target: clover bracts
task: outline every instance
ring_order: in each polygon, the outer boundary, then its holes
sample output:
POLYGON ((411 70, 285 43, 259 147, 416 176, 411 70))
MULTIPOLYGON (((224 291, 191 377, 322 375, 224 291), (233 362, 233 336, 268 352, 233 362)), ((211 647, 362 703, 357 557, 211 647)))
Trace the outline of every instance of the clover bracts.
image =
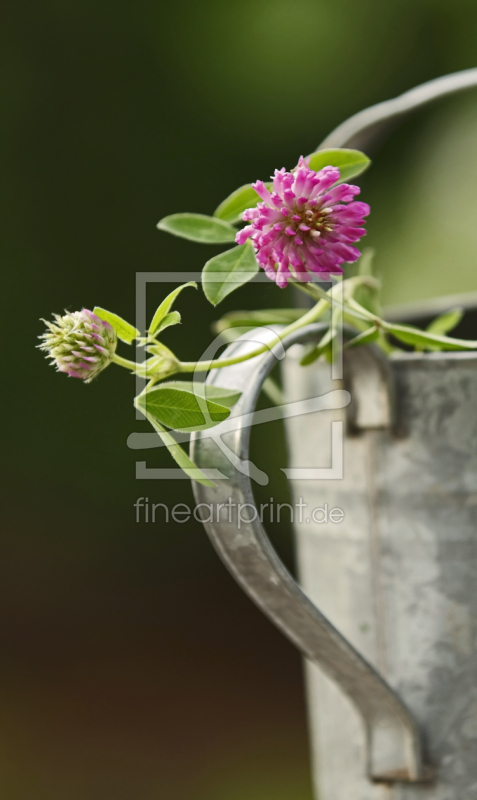
POLYGON ((64 316, 54 314, 54 322, 44 321, 48 329, 40 338, 44 341, 39 346, 56 365, 58 371, 66 373, 71 377, 79 378, 88 383, 109 365, 115 352, 117 344, 117 337, 115 332, 108 322, 103 321, 87 308, 83 310, 65 314, 64 316))

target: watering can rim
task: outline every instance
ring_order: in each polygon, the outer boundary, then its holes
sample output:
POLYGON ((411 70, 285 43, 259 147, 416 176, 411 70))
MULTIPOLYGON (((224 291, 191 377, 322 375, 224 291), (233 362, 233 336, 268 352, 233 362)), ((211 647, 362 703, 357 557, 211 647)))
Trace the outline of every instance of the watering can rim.
POLYGON ((441 370, 443 362, 448 362, 451 364, 456 364, 462 362, 477 361, 477 350, 472 351, 450 351, 428 352, 406 352, 402 351, 394 352, 389 355, 389 361, 392 363, 400 362, 414 364, 414 363, 421 364, 437 365, 441 370))

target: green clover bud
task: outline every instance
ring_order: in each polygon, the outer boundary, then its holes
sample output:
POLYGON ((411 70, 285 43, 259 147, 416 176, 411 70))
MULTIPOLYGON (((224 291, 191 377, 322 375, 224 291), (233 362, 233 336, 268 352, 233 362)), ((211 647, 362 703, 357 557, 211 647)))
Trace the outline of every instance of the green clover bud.
POLYGON ((63 316, 54 314, 55 322, 44 321, 48 329, 40 338, 44 340, 38 347, 47 352, 47 357, 56 363, 57 371, 66 373, 71 377, 79 378, 88 383, 110 364, 117 347, 117 337, 116 333, 110 324, 102 320, 87 308, 80 311, 67 313, 63 316))

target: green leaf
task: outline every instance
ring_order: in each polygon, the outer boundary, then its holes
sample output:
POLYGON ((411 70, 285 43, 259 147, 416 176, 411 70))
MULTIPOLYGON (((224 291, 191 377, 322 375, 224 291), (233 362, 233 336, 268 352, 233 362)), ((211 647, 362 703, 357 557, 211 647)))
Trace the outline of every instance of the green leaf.
POLYGON ((335 338, 341 325, 342 315, 341 309, 335 309, 332 315, 329 328, 325 332, 318 344, 306 352, 304 356, 301 358, 300 363, 302 366, 306 366, 314 362, 324 353, 329 355, 329 360, 331 360, 333 355, 332 346, 333 341, 335 338))
POLYGON ((381 313, 380 304, 380 286, 376 285, 370 285, 360 284, 354 289, 353 300, 360 306, 361 310, 364 310, 379 317, 381 313))
MULTIPOLYGON (((243 212, 247 209, 256 207, 261 198, 255 191, 250 184, 246 184, 237 189, 228 196, 218 207, 214 212, 214 216, 230 223, 241 221, 243 212)), ((272 182, 268 182, 264 184, 270 191, 273 187, 272 182)))
POLYGON ((139 396, 136 401, 139 408, 152 415, 156 420, 168 427, 178 431, 187 432, 202 430, 212 427, 227 419, 230 414, 230 410, 224 406, 210 401, 191 392, 169 387, 163 384, 139 396))
POLYGON ((464 308, 455 308, 440 315, 436 318, 427 326, 426 331, 435 334, 446 334, 457 326, 461 320, 464 314, 464 308))
POLYGON ((154 334, 158 328, 161 322, 170 310, 175 300, 182 290, 188 287, 197 288, 197 282, 191 281, 180 286, 171 292, 161 303, 155 313, 150 326, 149 331, 150 334, 154 334))
POLYGON ((252 311, 238 311, 230 312, 213 324, 213 332, 220 333, 230 328, 239 327, 260 327, 275 324, 290 324, 298 319, 306 313, 306 309, 292 308, 294 309, 267 309, 252 311))
POLYGON ((161 386, 166 386, 172 388, 190 392, 197 396, 204 397, 220 405, 230 408, 238 401, 242 393, 239 391, 226 389, 200 382, 186 381, 169 381, 166 383, 162 383, 161 386))
POLYGON ((299 362, 301 366, 307 366, 315 362, 328 348, 335 337, 337 332, 337 327, 330 327, 325 333, 319 343, 315 346, 308 350, 299 362))
POLYGON ((159 325, 155 331, 156 335, 168 327, 181 323, 181 317, 180 313, 176 311, 172 311, 165 316, 161 321, 159 325))
POLYGON ((180 446, 175 441, 172 435, 162 427, 152 415, 145 413, 146 417, 156 431, 171 455, 181 469, 192 479, 203 485, 213 487, 215 484, 207 478, 204 474, 195 464, 180 446))
POLYGON ((373 263, 375 254, 375 249, 368 247, 364 249, 358 262, 358 275, 363 276, 373 276, 374 272, 374 267, 373 263))
POLYGON ((235 241, 237 230, 223 220, 201 214, 187 213, 179 213, 165 217, 158 223, 157 227, 161 230, 165 231, 173 235, 197 242, 208 244, 222 244, 235 241))
POLYGON ((371 162, 369 158, 363 153, 358 150, 344 149, 326 149, 317 151, 311 155, 309 165, 312 170, 317 171, 321 170, 324 166, 333 166, 340 169, 340 178, 337 183, 347 182, 351 178, 355 177, 363 172, 370 166, 371 162))
POLYGON ((361 333, 347 342, 343 347, 347 349, 357 346, 362 345, 366 345, 377 340, 379 337, 379 330, 376 326, 372 326, 372 327, 365 331, 361 333))
POLYGON ((109 323, 115 331, 119 339, 129 344, 135 339, 140 336, 140 331, 117 315, 102 308, 95 306, 93 311, 101 320, 109 323))
POLYGON ((390 324, 386 323, 386 331, 399 340, 407 344, 417 346, 425 349, 429 346, 439 346, 443 350, 477 350, 477 341, 465 340, 442 336, 435 334, 428 333, 412 327, 395 324, 390 324))
POLYGON ((249 240, 244 245, 238 246, 211 259, 204 265, 202 282, 204 293, 211 304, 215 306, 233 291, 253 278, 258 270, 258 265, 253 247, 249 240))

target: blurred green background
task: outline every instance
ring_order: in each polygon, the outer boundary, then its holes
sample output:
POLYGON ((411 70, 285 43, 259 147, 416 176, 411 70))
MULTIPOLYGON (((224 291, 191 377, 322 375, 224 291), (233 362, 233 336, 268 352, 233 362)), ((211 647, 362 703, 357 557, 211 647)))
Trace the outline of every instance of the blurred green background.
MULTIPOLYGON (((187 210, 208 213, 236 186, 296 163, 299 155, 311 152, 331 129, 354 112, 442 74, 476 65, 477 5, 469 0, 338 0, 252 0, 167 3, 90 0, 21 0, 3 6, 1 32, 1 219, 4 406, 3 532, 0 548, 0 797, 16 800, 312 800, 300 657, 242 594, 224 570, 199 524, 136 524, 133 503, 141 495, 153 502, 193 502, 188 481, 135 481, 135 460, 146 457, 149 467, 170 466, 163 451, 133 452, 125 445, 130 432, 147 428, 133 417, 133 378, 113 367, 90 387, 56 374, 34 348, 43 315, 98 304, 134 320, 136 271, 197 270, 216 251, 158 233, 154 225, 165 214, 187 210)), ((363 196, 372 206, 367 243, 375 247, 387 303, 475 289, 477 93, 439 103, 403 124, 373 156, 375 165, 362 179, 363 196)), ((220 314, 191 290, 177 303, 185 323, 164 337, 184 359, 198 358, 211 339, 210 324, 220 314)), ((255 436, 254 459, 271 474, 271 485, 260 490, 259 500, 287 498, 279 467, 287 462, 281 431, 264 426, 255 436)), ((250 285, 225 301, 222 310, 290 304, 290 298, 271 284, 250 285)), ((271 534, 288 563, 293 563, 288 525, 274 525, 271 534)), ((158 284, 148 294, 152 310, 164 291, 158 284)))

